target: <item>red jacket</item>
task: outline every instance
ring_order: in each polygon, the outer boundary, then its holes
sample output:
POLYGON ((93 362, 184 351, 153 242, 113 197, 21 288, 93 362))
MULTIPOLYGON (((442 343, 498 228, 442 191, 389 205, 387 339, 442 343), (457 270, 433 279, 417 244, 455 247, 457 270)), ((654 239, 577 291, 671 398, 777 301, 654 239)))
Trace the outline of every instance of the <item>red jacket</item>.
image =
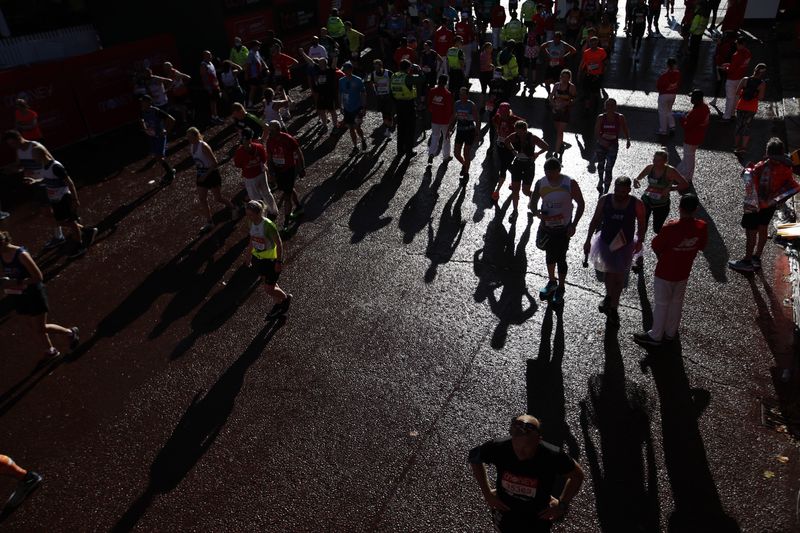
POLYGON ((692 109, 683 119, 681 124, 684 130, 684 144, 699 146, 703 142, 709 125, 710 115, 710 110, 707 104, 702 103, 692 108, 692 109))
POLYGON ((774 199, 779 195, 793 189, 799 189, 800 185, 794 179, 791 160, 784 156, 769 157, 757 163, 752 169, 751 174, 753 185, 758 192, 759 209, 763 209, 771 207, 775 205, 774 199), (764 171, 768 171, 767 175, 764 171))
POLYGON ((706 247, 708 237, 707 222, 694 218, 672 220, 665 224, 652 241, 652 247, 659 258, 653 275, 663 280, 676 282, 688 279, 695 258, 698 252, 706 247))
POLYGON ((748 74, 748 66, 752 56, 749 50, 745 48, 740 49, 742 50, 738 50, 733 54, 727 74, 727 78, 729 81, 736 80, 740 80, 748 74))
POLYGON ((681 81, 681 74, 678 70, 673 71, 667 70, 658 77, 657 84, 657 91, 661 94, 677 94, 678 89, 681 81))

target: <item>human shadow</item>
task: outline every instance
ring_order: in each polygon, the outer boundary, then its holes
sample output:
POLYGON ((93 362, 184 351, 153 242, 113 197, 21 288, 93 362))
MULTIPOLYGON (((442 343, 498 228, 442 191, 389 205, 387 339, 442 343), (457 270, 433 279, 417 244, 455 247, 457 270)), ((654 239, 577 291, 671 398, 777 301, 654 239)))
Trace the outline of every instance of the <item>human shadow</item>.
POLYGON ((488 301, 491 310, 499 320, 492 337, 491 346, 495 349, 501 349, 505 344, 510 324, 521 325, 534 315, 538 307, 526 284, 527 265, 526 246, 530 237, 532 218, 530 218, 515 248, 515 224, 508 231, 502 222, 509 202, 505 202, 503 208, 497 208, 493 220, 488 224, 483 247, 475 252, 473 258, 473 267, 479 281, 473 296, 476 302, 488 301), (495 293, 498 288, 502 289, 500 297, 496 298, 495 293), (527 300, 527 307, 523 305, 523 300, 527 300))
POLYGON ((240 391, 247 372, 251 365, 257 361, 272 338, 285 322, 285 317, 278 317, 268 322, 245 350, 222 375, 208 391, 198 391, 170 437, 158 453, 151 466, 148 485, 142 494, 134 501, 112 529, 113 532, 124 532, 133 530, 158 495, 170 492, 176 488, 212 445, 233 411, 236 398, 240 391))
POLYGON ((652 328, 653 320, 653 310, 647 292, 647 284, 643 267, 637 274, 637 290, 642 311, 642 325, 643 331, 648 331, 652 328))
POLYGON ((403 244, 410 244, 416 235, 424 228, 429 225, 432 219, 432 214, 439 196, 438 190, 448 167, 442 162, 437 169, 436 176, 433 180, 431 167, 427 167, 424 173, 418 189, 405 205, 398 221, 398 227, 403 232, 403 244))
POLYGON ((330 176, 306 194, 302 200, 305 212, 300 223, 310 222, 319 218, 328 207, 341 200, 348 191, 356 190, 378 173, 384 164, 384 159, 378 160, 386 147, 386 142, 375 147, 369 153, 350 154, 330 176))
POLYGON ((724 240, 714 220, 701 203, 697 210, 696 217, 707 222, 708 239, 706 246, 702 252, 708 264, 711 273, 716 282, 726 283, 728 280, 728 269, 727 265, 729 258, 729 252, 724 240))
POLYGON ((466 192, 465 187, 459 187, 445 203, 435 235, 432 223, 429 217, 428 224, 428 244, 426 250, 426 257, 430 260, 430 264, 424 275, 425 283, 432 283, 437 275, 439 266, 450 261, 459 245, 467 222, 462 218, 461 207, 465 198, 466 192))
POLYGON ((661 416, 664 459, 675 505, 673 511, 668 520, 668 533, 737 533, 741 531, 736 521, 724 512, 707 457, 697 419, 708 404, 710 397, 707 391, 690 388, 683 362, 682 347, 678 341, 666 347, 648 349, 649 363, 659 397, 661 416))
MULTIPOLYGON (((214 251, 206 252, 201 245, 193 256, 206 257, 205 262, 198 264, 196 270, 186 266, 185 275, 180 277, 180 286, 163 311, 161 317, 148 336, 149 339, 157 338, 167 330, 175 321, 188 314, 198 305, 202 302, 240 256, 248 242, 249 238, 245 237, 232 246, 220 258, 214 259, 214 251)), ((223 242, 229 236, 228 232, 218 232, 215 238, 223 242)), ((231 230, 235 229, 235 224, 229 223, 224 226, 231 230)), ((209 248, 218 245, 207 240, 203 244, 209 243, 209 248)))
POLYGON ((541 331, 540 344, 537 359, 527 359, 526 375, 527 413, 537 417, 542 425, 542 435, 547 442, 559 447, 566 446, 567 452, 576 461, 580 455, 580 448, 566 421, 565 396, 562 363, 565 352, 565 342, 563 318, 563 308, 549 304, 545 310, 541 331), (554 314, 556 318, 555 335, 553 331, 554 314))
POLYGON ((357 243, 364 239, 367 234, 379 231, 391 222, 392 217, 384 215, 401 184, 410 163, 408 158, 400 158, 396 157, 392 161, 380 181, 374 184, 358 201, 352 211, 348 225, 352 232, 351 244, 357 243))
POLYGON ((592 479, 600 528, 605 533, 630 532, 660 532, 659 519, 660 515, 656 464, 650 425, 650 403, 647 393, 635 383, 626 379, 623 361, 616 330, 606 328, 604 339, 605 356, 603 373, 591 376, 588 381, 588 401, 580 401, 580 422, 584 439, 586 456, 592 479), (592 427, 599 433, 599 445, 593 440, 592 427), (618 498, 624 493, 625 499, 618 498))
POLYGON ((495 152, 494 148, 490 146, 486 152, 486 156, 481 164, 481 172, 478 177, 476 184, 473 190, 472 202, 476 207, 473 217, 473 222, 480 222, 483 218, 486 211, 492 207, 495 203, 491 196, 491 194, 496 186, 498 177, 498 166, 495 160, 495 152))
POLYGON ((192 318, 190 325, 191 332, 176 345, 170 355, 171 360, 177 359, 189 351, 198 339, 215 331, 227 322, 236 312, 239 308, 258 288, 262 280, 255 270, 242 264, 226 282, 223 289, 217 292, 202 305, 192 318))

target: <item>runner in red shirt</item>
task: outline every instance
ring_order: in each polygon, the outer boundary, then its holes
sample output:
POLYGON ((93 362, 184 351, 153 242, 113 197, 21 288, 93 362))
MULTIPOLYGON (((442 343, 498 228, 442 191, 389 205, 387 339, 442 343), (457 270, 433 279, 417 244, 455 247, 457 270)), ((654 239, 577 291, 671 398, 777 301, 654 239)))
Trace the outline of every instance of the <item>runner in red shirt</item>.
POLYGON ((733 54, 730 63, 727 68, 727 78, 725 86, 726 96, 726 102, 723 120, 729 120, 732 118, 738 97, 737 92, 740 80, 748 73, 748 67, 752 56, 746 45, 746 40, 741 37, 736 40, 736 50, 733 54))
POLYGON ((400 46, 394 51, 393 58, 395 63, 395 67, 399 69, 400 62, 405 59, 412 63, 415 63, 417 58, 416 51, 408 46, 407 38, 404 37, 400 39, 400 46))
POLYGON ((761 257, 768 235, 767 230, 778 204, 787 200, 800 189, 800 185, 795 181, 792 171, 792 160, 786 156, 784 144, 779 138, 774 137, 767 143, 766 158, 746 170, 745 179, 749 176, 751 181, 745 184, 744 213, 740 224, 746 231, 745 255, 742 259, 728 262, 729 268, 742 272, 751 272, 761 269, 761 257))
POLYGON ((444 25, 441 25, 434 33, 434 50, 442 57, 446 56, 448 50, 453 46, 455 38, 455 33, 444 25))
POLYGON ((670 57, 667 61, 667 70, 662 73, 658 79, 656 84, 659 95, 658 100, 658 108, 659 124, 658 135, 674 134, 675 126, 675 119, 672 111, 681 80, 681 74, 678 68, 678 63, 677 59, 670 57))
POLYGON ((437 85, 427 93, 427 108, 431 115, 431 135, 428 153, 428 166, 432 165, 435 155, 439 152, 440 144, 444 162, 451 160, 451 150, 449 125, 453 115, 453 94, 447 89, 448 77, 445 75, 440 75, 437 80, 437 85))
POLYGON ((490 23, 492 30, 492 44, 494 48, 499 48, 500 44, 500 33, 506 21, 506 12, 504 7, 499 3, 492 7, 490 19, 490 23))
POLYGON ((266 152, 269 156, 268 163, 269 170, 278 190, 283 193, 281 201, 285 215, 283 231, 286 232, 291 221, 298 219, 303 213, 303 209, 300 203, 295 187, 296 177, 305 177, 305 163, 302 151, 297 140, 288 133, 282 131, 279 121, 270 121, 269 126, 270 134, 266 144, 266 152))
POLYGON ((289 55, 282 53, 282 49, 280 44, 277 43, 272 46, 271 54, 271 58, 273 81, 274 87, 287 87, 291 79, 291 69, 299 62, 289 55))
POLYGON ((43 135, 40 128, 38 120, 38 114, 34 110, 30 108, 25 100, 20 98, 15 101, 15 129, 20 132, 25 139, 31 141, 35 141, 43 143, 43 135))
POLYGON ((708 235, 706 222, 695 217, 699 204, 697 196, 690 193, 681 197, 679 208, 680 218, 666 223, 652 241, 652 247, 658 258, 658 262, 654 274, 654 291, 653 322, 650 331, 634 334, 633 339, 637 344, 648 346, 657 346, 674 340, 677 336, 688 279, 697 253, 706 247, 708 235))
POLYGON ((705 104, 702 91, 695 89, 690 96, 693 107, 687 115, 682 119, 681 124, 684 130, 684 136, 683 155, 680 163, 677 167, 678 172, 685 177, 688 182, 692 182, 695 167, 696 153, 699 146, 704 140, 709 125, 710 117, 710 111, 709 106, 705 104))
POLYGON ((261 143, 253 141, 254 133, 250 128, 244 128, 241 133, 243 143, 234 154, 234 165, 241 169, 247 195, 249 200, 260 200, 266 204, 270 220, 275 220, 279 211, 273 195, 267 183, 266 172, 267 152, 261 143))

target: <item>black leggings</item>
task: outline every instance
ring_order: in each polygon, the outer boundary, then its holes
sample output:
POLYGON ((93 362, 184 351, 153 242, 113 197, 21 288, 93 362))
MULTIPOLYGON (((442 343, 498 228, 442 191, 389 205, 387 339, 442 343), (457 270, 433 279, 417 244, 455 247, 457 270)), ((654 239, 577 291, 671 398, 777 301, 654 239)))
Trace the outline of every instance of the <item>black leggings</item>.
POLYGON ((654 207, 651 207, 648 202, 644 202, 646 221, 645 225, 648 226, 652 214, 653 224, 653 229, 654 233, 658 234, 663 226, 670 212, 670 204, 669 202, 663 205, 659 205, 654 207))

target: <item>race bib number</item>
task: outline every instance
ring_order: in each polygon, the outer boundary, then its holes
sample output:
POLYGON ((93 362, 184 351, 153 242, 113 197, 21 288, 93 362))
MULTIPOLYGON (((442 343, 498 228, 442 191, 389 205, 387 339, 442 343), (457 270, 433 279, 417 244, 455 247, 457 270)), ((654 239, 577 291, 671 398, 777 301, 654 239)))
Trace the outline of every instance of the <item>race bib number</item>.
POLYGON ((662 200, 665 196, 663 189, 658 187, 650 186, 645 190, 645 194, 652 200, 662 200))
POLYGON ((317 76, 317 83, 318 85, 322 85, 326 83, 327 81, 327 76, 324 76, 320 75, 322 76, 317 76))
POLYGON ((592 72, 597 71, 599 70, 600 66, 599 64, 595 63, 591 63, 589 64, 588 65, 588 70, 592 72))
POLYGON ((252 245, 254 249, 258 251, 262 251, 266 249, 266 242, 264 238, 252 236, 251 239, 252 245))
POLYGON ((538 479, 525 476, 519 476, 511 473, 505 472, 502 477, 501 481, 501 485, 505 492, 512 496, 524 499, 535 499, 538 487, 538 479))
POLYGON ((562 63, 561 62, 560 58, 552 58, 551 60, 550 58, 549 65, 552 67, 558 66, 562 63))
POLYGON ((280 156, 274 156, 272 159, 273 163, 280 166, 285 165, 286 161, 284 157, 280 156))

